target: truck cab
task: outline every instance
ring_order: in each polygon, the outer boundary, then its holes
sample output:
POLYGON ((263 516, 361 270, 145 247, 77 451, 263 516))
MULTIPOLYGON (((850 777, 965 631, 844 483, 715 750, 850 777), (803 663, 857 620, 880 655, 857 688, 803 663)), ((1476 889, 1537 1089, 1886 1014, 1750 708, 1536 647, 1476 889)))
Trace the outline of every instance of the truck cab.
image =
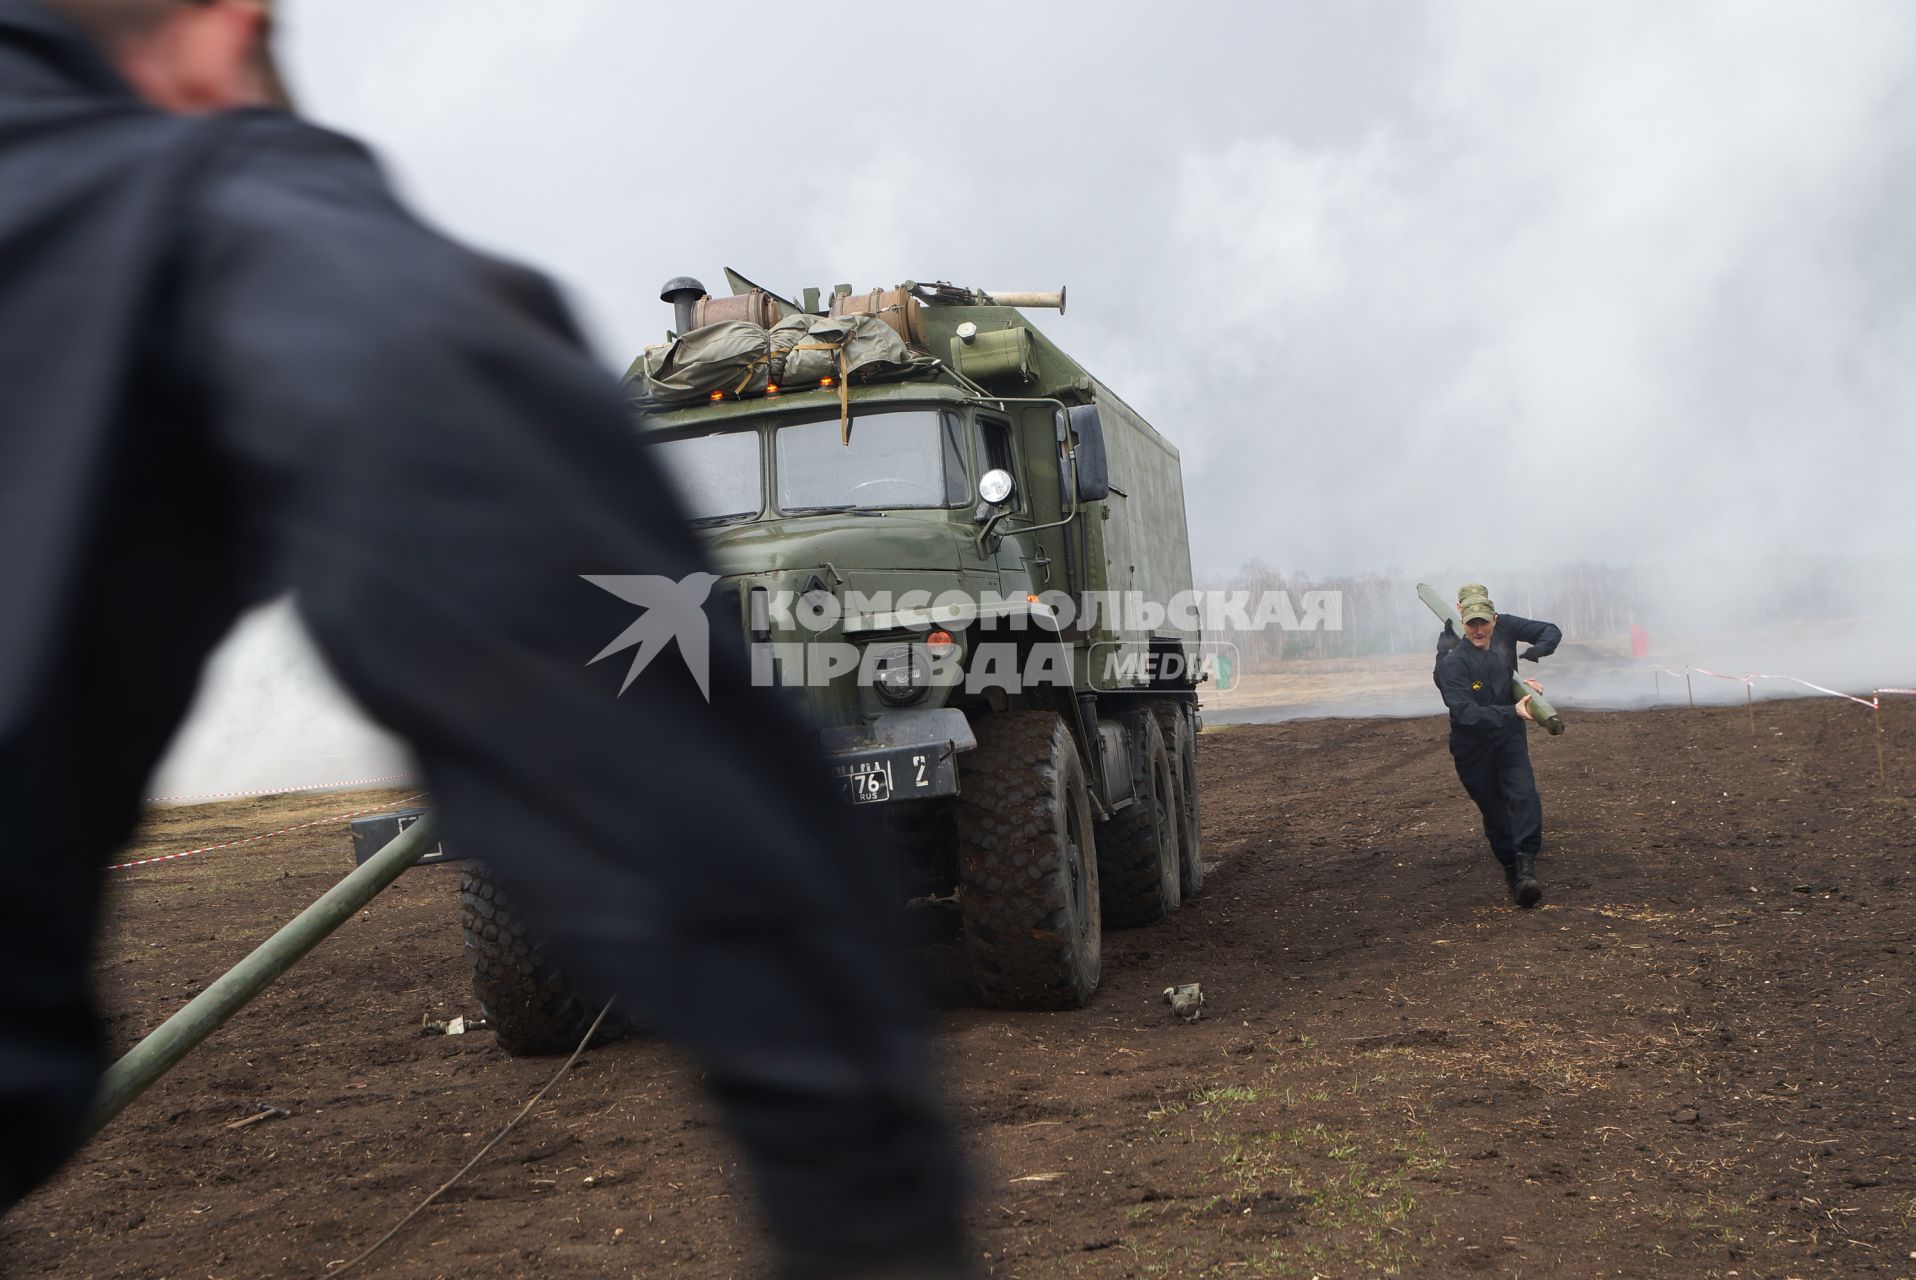
POLYGON ((733 308, 786 321, 811 314, 884 323, 920 363, 915 377, 766 379, 763 388, 710 390, 666 404, 642 395, 648 370, 670 364, 656 349, 634 365, 638 427, 680 489, 753 657, 754 680, 785 689, 817 731, 849 805, 915 810, 886 816, 915 899, 956 901, 980 998, 1023 1008, 1083 1004, 1095 993, 1102 925, 1141 925, 1172 911, 1202 884, 1194 758, 1197 617, 1177 600, 1193 587, 1177 449, 999 296, 945 285, 835 295, 828 311, 785 302, 736 279, 733 300, 697 299, 687 323, 733 308))
MULTIPOLYGON (((635 362, 625 381, 637 431, 674 482, 719 581, 707 609, 745 639, 754 683, 778 688, 816 732, 843 794, 894 851, 901 905, 940 914, 962 939, 963 977, 982 1004, 1026 1009, 1082 1007, 1098 991, 1102 929, 1145 925, 1177 909, 1204 881, 1195 761, 1198 631, 1178 452, 1163 436, 1028 321, 1024 307, 1064 307, 1064 293, 1001 295, 942 284, 784 300, 731 273, 733 295, 717 299, 686 277, 667 283, 676 328, 635 362)), ((578 1039, 581 1006, 511 922, 510 905, 480 866, 461 873, 469 957, 481 1002, 503 1045, 515 1052, 563 1051, 578 1039)))

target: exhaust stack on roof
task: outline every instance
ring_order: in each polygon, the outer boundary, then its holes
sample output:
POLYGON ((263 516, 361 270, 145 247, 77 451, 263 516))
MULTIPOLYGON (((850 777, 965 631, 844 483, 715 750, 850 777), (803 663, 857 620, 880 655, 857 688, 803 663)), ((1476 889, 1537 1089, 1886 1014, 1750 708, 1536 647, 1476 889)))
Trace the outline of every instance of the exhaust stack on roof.
POLYGON ((674 306, 675 322, 675 332, 681 335, 691 330, 694 305, 708 294, 704 285, 694 278, 682 276, 668 280, 661 290, 660 299, 674 306))

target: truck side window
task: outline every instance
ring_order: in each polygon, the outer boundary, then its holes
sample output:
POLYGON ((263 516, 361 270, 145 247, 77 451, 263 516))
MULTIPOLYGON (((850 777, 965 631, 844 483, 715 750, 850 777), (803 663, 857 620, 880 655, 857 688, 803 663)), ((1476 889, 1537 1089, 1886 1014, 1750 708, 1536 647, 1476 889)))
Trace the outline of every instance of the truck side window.
POLYGON ((943 441, 947 504, 951 506, 965 506, 970 499, 970 485, 963 438, 963 420, 958 414, 946 413, 943 417, 943 441))
MULTIPOLYGON (((1011 442, 1009 424, 1000 419, 979 417, 977 421, 978 433, 978 462, 981 473, 1001 469, 1018 478, 1011 442)), ((1015 506, 1023 507, 1022 483, 1012 497, 1015 506)))

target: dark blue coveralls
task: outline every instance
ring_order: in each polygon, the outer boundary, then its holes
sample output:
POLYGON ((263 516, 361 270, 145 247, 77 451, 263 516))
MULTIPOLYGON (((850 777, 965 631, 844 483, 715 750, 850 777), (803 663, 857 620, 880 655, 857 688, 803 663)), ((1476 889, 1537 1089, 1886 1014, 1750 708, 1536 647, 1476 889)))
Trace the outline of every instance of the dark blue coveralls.
POLYGON ((883 852, 845 821, 815 737, 766 691, 753 688, 737 624, 712 627, 711 703, 679 662, 654 661, 621 697, 621 662, 587 665, 635 612, 582 574, 655 574, 681 581, 707 568, 679 501, 634 433, 611 376, 586 352, 553 289, 532 273, 481 258, 430 229, 399 202, 367 152, 350 140, 272 110, 189 120, 151 110, 76 28, 32 0, 0 0, 0 814, 0 1212, 44 1178, 75 1147, 103 1060, 89 979, 103 865, 133 829, 147 777, 187 707, 204 658, 244 605, 288 591, 336 674, 369 711, 412 743, 452 844, 493 866, 563 966, 695 1058, 751 1166, 786 1276, 944 1274, 962 1266, 959 1159, 929 1064, 929 1006, 904 947, 883 852))
POLYGON ((1525 721, 1517 714, 1510 678, 1519 657, 1533 662, 1554 652, 1563 637, 1557 625, 1500 613, 1488 648, 1481 650, 1455 636, 1448 627, 1439 641, 1434 678, 1451 716, 1450 748, 1460 780, 1483 815, 1485 837, 1509 878, 1515 869, 1517 854, 1536 856, 1542 844, 1542 809, 1528 752, 1525 721), (1529 645, 1520 655, 1515 650, 1519 642, 1529 645))

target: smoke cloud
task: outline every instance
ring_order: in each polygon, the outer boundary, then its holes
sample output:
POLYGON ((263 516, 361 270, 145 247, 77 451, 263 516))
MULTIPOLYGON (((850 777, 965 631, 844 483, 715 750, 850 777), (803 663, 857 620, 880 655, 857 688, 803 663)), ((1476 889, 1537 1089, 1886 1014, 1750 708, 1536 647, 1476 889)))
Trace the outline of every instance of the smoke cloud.
POLYGON ((303 100, 319 118, 372 139, 416 202, 455 233, 551 270, 572 288, 611 365, 622 366, 670 322, 655 293, 665 277, 691 272, 722 291, 722 264, 778 289, 946 277, 987 288, 1071 288, 1072 312, 1037 321, 1182 447, 1199 576, 1217 583, 1256 560, 1294 572, 1509 580, 1592 563, 1629 572, 1637 611, 1718 647, 1811 607, 1838 583, 1846 620, 1785 657, 1862 680, 1908 680, 1910 522, 1895 494, 1916 463, 1916 250, 1905 213, 1916 201, 1916 9, 1881 4, 1216 4, 1182 11, 1138 3, 973 3, 963 11, 852 4, 813 24, 786 7, 332 0, 291 10, 287 53, 303 100))

